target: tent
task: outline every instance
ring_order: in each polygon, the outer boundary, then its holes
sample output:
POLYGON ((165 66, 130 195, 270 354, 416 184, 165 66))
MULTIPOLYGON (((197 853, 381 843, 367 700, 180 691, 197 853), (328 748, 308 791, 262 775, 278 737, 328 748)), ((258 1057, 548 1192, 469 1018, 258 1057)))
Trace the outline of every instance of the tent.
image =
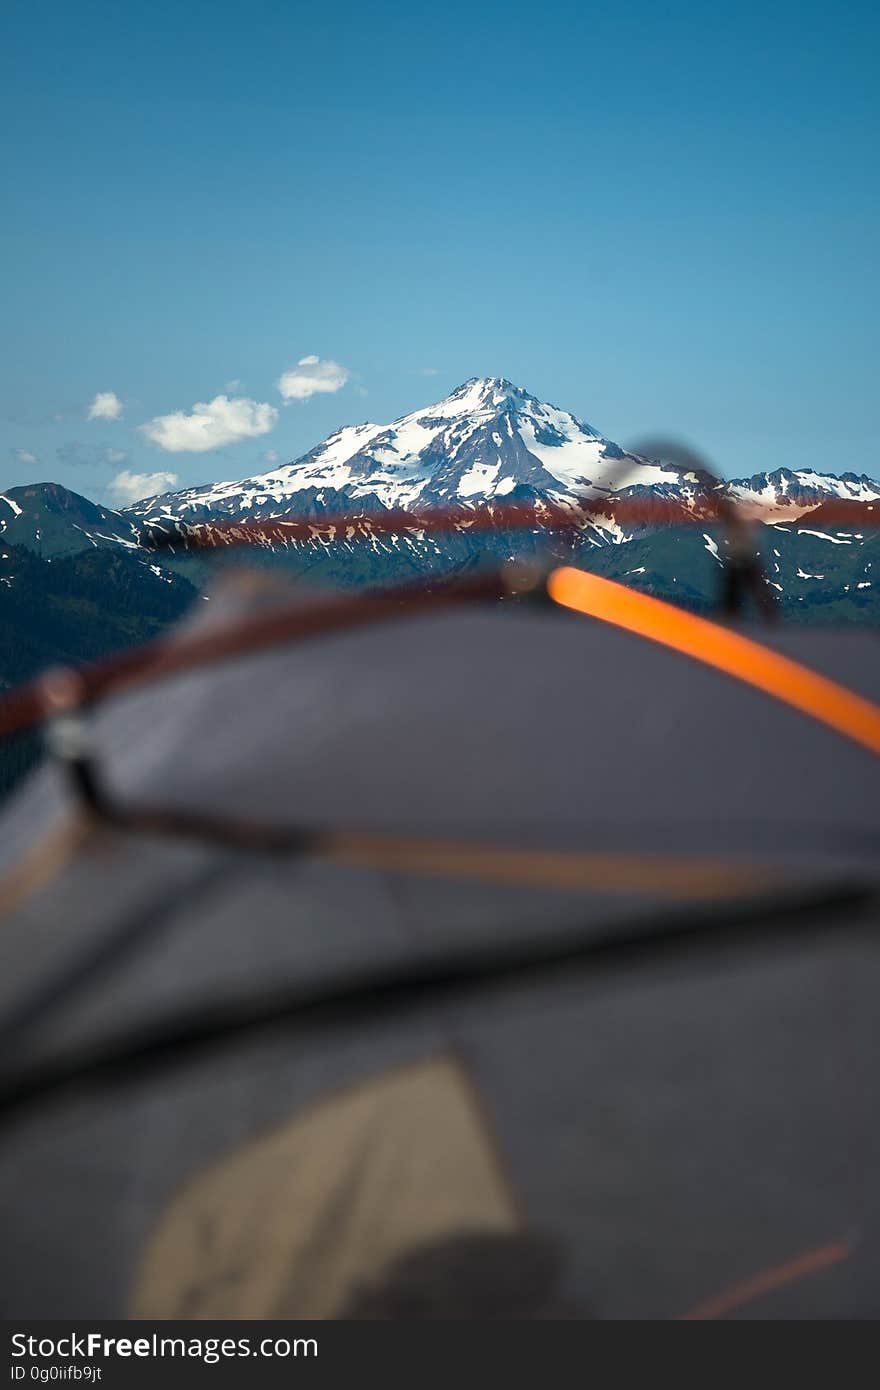
MULTIPOLYGON (((552 605, 456 603, 307 634, 115 690, 88 715, 88 769, 100 773, 100 797, 69 773, 85 756, 46 762, 17 795, 2 820, 0 903, 0 1218, 8 1246, 1 1300, 5 1317, 564 1318, 859 1317, 878 1314, 880 1121, 876 1108, 880 807, 880 648, 872 631, 723 627, 692 618, 638 595, 635 619, 613 607, 623 590, 599 579, 599 612, 571 580, 552 605)), ((220 592, 174 641, 264 619, 288 601, 273 580, 220 592)))

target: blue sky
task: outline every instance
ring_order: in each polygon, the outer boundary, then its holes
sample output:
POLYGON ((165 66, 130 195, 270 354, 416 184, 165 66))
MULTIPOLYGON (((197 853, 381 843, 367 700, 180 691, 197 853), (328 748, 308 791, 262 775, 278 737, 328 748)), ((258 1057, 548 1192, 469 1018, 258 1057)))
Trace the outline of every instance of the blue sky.
POLYGON ((876 440, 879 14, 876 5, 633 3, 398 4, 198 3, 13 0, 2 45, 4 164, 1 486, 51 478, 101 500, 135 490, 142 475, 171 474, 182 484, 246 475, 300 454, 341 423, 390 419, 437 398, 471 375, 505 375, 626 444, 648 434, 677 435, 703 448, 727 475, 783 465, 880 473, 876 440), (184 415, 224 394, 234 403, 210 410, 210 439, 251 432, 205 452, 160 447, 194 438, 184 415), (304 357, 318 357, 323 390, 284 400, 277 382, 304 357), (106 395, 95 419, 86 418, 98 392, 106 395))

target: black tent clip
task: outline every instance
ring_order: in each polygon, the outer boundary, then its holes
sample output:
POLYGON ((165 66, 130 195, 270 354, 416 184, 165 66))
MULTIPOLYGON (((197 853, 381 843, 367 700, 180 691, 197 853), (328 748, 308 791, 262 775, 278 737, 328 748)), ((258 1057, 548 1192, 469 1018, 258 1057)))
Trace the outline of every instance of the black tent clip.
POLYGON ((93 818, 118 824, 126 819, 103 790, 101 777, 95 761, 93 740, 84 709, 84 684, 76 671, 65 668, 55 668, 46 673, 41 684, 45 708, 45 743, 50 756, 63 768, 69 786, 76 800, 93 818))
POLYGON ((52 670, 42 679, 47 750, 65 773, 68 785, 79 807, 95 821, 117 830, 182 838, 253 853, 299 855, 313 850, 324 838, 323 833, 307 827, 266 825, 253 825, 174 808, 128 807, 119 804, 107 793, 84 709, 85 688, 79 675, 74 671, 62 668, 52 670))

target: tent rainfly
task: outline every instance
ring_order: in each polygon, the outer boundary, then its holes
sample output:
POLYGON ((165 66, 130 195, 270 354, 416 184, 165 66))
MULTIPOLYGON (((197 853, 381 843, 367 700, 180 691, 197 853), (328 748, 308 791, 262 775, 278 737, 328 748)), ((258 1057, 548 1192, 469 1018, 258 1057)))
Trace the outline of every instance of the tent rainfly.
MULTIPOLYGON (((120 684, 81 716, 57 698, 56 750, 5 810, 0 837, 0 1220, 9 1257, 0 1285, 6 1318, 577 1318, 837 1317, 877 1315, 880 1278, 877 998, 880 994, 880 648, 872 631, 723 627, 569 570, 550 575, 549 602, 389 608, 370 622, 330 623, 205 664, 171 661, 150 680, 120 684)), ((280 613, 280 592, 230 588, 170 640, 169 652, 280 613)))

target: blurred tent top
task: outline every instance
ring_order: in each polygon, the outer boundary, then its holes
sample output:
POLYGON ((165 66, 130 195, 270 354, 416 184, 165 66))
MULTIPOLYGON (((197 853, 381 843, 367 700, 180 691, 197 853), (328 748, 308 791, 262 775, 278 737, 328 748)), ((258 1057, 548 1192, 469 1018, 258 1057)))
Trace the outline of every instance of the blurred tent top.
MULTIPOLYGON (((283 644, 112 695, 93 715, 94 747, 114 803, 197 818, 316 830, 324 836, 296 855, 84 818, 58 765, 38 769, 4 815, 0 851, 7 872, 1 941, 0 1209, 7 1250, 1 1300, 5 1317, 824 1317, 877 1315, 880 1283, 880 1116, 872 1101, 878 1068, 880 760, 860 742, 751 685, 621 627, 562 611, 514 606, 461 606, 283 644), (37 853, 43 869, 22 886, 20 865, 37 853)), ((752 638, 873 702, 880 701, 880 649, 871 631, 760 628, 752 638)), ((269 586, 222 592, 198 616, 205 629, 272 607, 279 594, 269 586)))

